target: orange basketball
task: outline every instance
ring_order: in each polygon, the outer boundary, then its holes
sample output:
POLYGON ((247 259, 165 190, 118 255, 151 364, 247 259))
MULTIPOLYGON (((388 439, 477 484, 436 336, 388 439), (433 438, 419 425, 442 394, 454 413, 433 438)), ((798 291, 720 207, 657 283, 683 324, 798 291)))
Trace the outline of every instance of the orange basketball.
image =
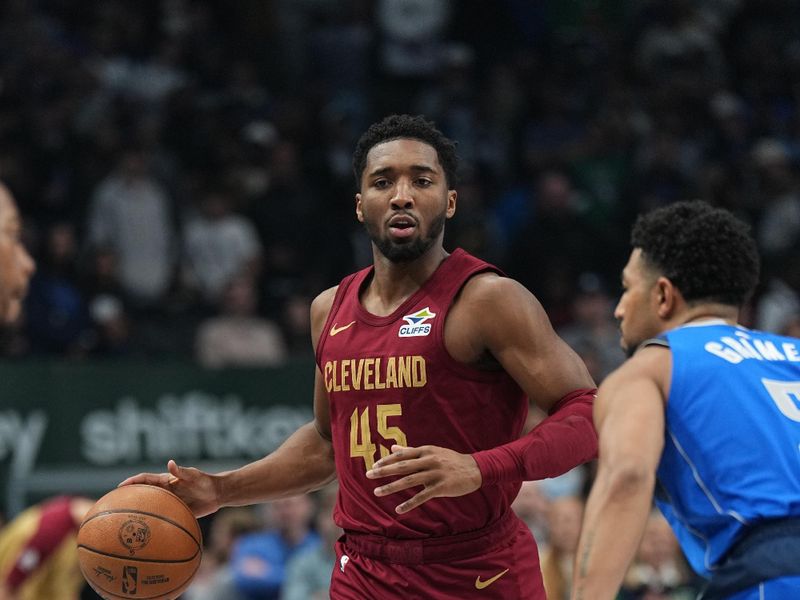
POLYGON ((200 564, 202 552, 202 538, 199 524, 186 504, 175 495, 161 488, 147 485, 130 485, 117 488, 102 497, 86 515, 79 529, 77 539, 80 567, 83 575, 94 590, 106 600, 130 599, 171 600, 176 598, 188 587, 200 564))

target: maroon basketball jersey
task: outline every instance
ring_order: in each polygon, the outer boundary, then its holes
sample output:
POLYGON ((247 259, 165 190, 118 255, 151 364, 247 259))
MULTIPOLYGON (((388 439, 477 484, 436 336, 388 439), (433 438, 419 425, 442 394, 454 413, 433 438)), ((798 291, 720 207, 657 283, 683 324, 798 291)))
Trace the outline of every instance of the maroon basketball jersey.
POLYGON ((365 311, 359 300, 360 292, 373 273, 372 266, 345 278, 340 284, 317 348, 317 359, 329 396, 333 445, 340 487, 334 516, 341 528, 398 538, 418 538, 452 535, 485 527, 505 513, 519 489, 519 484, 485 486, 475 492, 458 498, 436 498, 401 516, 394 511, 396 506, 413 495, 419 488, 380 498, 372 494, 375 488, 391 480, 368 480, 364 473, 396 443, 410 446, 435 445, 466 453, 493 448, 519 438, 529 408, 526 395, 505 371, 477 370, 454 360, 445 349, 443 337, 446 316, 456 294, 472 275, 498 269, 458 249, 442 262, 433 275, 390 316, 380 317, 365 311))

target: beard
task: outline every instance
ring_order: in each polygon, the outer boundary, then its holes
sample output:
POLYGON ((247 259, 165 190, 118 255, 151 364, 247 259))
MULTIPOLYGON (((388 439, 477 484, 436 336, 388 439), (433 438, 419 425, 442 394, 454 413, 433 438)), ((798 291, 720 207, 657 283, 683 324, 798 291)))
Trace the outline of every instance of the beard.
POLYGON ((409 241, 396 241, 387 235, 383 235, 374 224, 365 219, 364 225, 370 239, 375 245, 383 256, 392 262, 399 263, 410 262, 420 257, 432 247, 443 230, 446 218, 445 213, 441 213, 432 221, 426 234, 409 241))

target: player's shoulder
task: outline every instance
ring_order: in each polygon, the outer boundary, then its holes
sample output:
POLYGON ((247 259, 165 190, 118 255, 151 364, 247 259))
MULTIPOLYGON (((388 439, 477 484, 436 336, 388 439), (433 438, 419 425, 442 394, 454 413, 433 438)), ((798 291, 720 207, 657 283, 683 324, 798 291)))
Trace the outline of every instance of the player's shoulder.
POLYGON ((330 313, 336 294, 338 286, 334 286, 318 294, 311 303, 310 314, 312 338, 315 349, 326 321, 330 313))
POLYGON ((471 302, 490 303, 496 306, 502 305, 519 297, 531 297, 532 295, 524 286, 517 281, 493 271, 484 271, 470 277, 465 283, 461 291, 461 299, 471 302))
POLYGON ((672 369, 672 356, 669 346, 658 344, 652 344, 640 348, 627 360, 606 378, 604 385, 612 386, 617 385, 621 386, 637 380, 647 379, 656 383, 662 391, 668 392, 672 369))
POLYGON ((327 315, 332 306, 339 286, 337 285, 325 290, 317 295, 313 300, 311 304, 311 311, 312 317, 322 315, 327 315))

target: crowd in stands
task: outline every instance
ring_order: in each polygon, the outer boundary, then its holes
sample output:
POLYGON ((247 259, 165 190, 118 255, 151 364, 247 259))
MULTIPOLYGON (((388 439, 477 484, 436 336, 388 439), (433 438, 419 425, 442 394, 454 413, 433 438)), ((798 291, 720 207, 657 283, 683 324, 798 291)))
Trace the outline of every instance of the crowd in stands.
POLYGON ((679 199, 701 197, 730 208, 753 224, 764 256, 764 274, 748 323, 775 331, 796 330, 800 307, 800 142, 800 5, 790 0, 545 2, 448 0, 244 0, 234 3, 179 0, 89 3, 78 11, 66 0, 9 0, 0 10, 0 176, 12 188, 28 221, 26 236, 39 264, 23 321, 3 342, 3 354, 14 357, 194 357, 207 366, 270 365, 309 354, 307 310, 311 297, 369 260, 369 243, 353 215, 354 182, 349 158, 359 133, 370 123, 391 112, 424 113, 458 142, 462 163, 458 215, 448 226, 447 247, 461 246, 499 265, 538 295, 554 322, 601 376, 619 361, 609 314, 626 251, 628 226, 638 212, 679 199))
MULTIPOLYGON (((457 142, 461 162, 457 216, 447 225, 446 248, 462 247, 496 264, 536 293, 562 337, 580 353, 598 382, 623 359, 612 314, 631 221, 640 212, 678 200, 700 198, 730 209, 753 226, 763 257, 762 282, 742 322, 767 330, 800 336, 800 4, 794 0, 612 0, 582 2, 509 0, 169 0, 74 3, 64 0, 9 0, 0 6, 0 178, 13 190, 26 220, 25 237, 39 265, 21 321, 0 340, 3 357, 96 360, 121 357, 194 359, 209 368, 276 365, 310 356, 308 308, 314 295, 370 262, 369 241, 354 217, 352 148, 366 126, 392 112, 423 113, 457 142)), ((330 494, 321 493, 315 506, 273 503, 263 510, 228 509, 213 518, 205 564, 186 598, 327 598, 306 574, 331 560, 330 494)), ((565 598, 585 490, 585 468, 562 479, 525 484, 515 506, 539 540, 549 597, 565 598)), ((662 519, 655 514, 625 584, 624 599, 682 600, 697 590, 662 519)))

